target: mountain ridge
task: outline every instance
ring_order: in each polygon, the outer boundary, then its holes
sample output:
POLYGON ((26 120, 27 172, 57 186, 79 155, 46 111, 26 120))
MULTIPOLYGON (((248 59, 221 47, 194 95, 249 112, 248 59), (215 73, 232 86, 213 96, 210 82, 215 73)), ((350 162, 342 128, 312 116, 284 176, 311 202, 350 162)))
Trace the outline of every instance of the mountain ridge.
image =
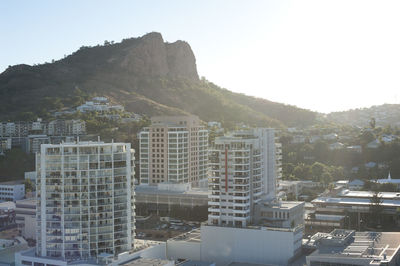
POLYGON ((205 121, 216 120, 229 124, 244 122, 252 125, 281 127, 314 123, 316 116, 315 112, 246 95, 232 92, 222 88, 204 79, 200 80, 197 72, 196 61, 193 51, 188 43, 180 40, 172 43, 165 43, 161 34, 153 32, 141 37, 126 39, 119 43, 112 44, 108 42, 101 46, 87 47, 83 46, 78 50, 70 55, 53 63, 31 66, 22 64, 11 67, 0 74, 0 112, 3 119, 21 112, 32 111, 39 114, 49 109, 41 103, 43 97, 59 99, 66 105, 75 103, 72 99, 77 96, 77 88, 87 95, 102 95, 111 97, 115 101, 125 105, 127 110, 148 115, 193 113, 205 121))

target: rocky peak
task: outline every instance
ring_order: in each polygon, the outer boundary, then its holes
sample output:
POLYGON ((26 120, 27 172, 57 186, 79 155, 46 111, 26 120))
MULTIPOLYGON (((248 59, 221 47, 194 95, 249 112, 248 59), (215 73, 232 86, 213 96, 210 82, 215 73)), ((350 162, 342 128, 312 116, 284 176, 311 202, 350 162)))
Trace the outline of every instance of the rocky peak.
POLYGON ((177 41, 173 43, 165 43, 160 33, 152 32, 141 37, 134 45, 127 47, 125 55, 121 62, 120 66, 126 70, 140 76, 160 77, 181 78, 186 78, 194 80, 198 80, 195 56, 189 44, 183 41, 177 41))

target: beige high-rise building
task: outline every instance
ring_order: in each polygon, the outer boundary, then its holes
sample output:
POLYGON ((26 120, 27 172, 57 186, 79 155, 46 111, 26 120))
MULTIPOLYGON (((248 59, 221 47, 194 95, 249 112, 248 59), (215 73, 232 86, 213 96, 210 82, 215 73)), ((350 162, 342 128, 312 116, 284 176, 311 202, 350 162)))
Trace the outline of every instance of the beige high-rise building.
POLYGON ((207 168, 208 136, 208 132, 202 124, 200 119, 196 116, 159 116, 151 118, 151 125, 145 128, 139 133, 140 145, 139 149, 140 153, 140 184, 154 185, 165 182, 174 183, 195 183, 199 180, 207 178, 207 168))

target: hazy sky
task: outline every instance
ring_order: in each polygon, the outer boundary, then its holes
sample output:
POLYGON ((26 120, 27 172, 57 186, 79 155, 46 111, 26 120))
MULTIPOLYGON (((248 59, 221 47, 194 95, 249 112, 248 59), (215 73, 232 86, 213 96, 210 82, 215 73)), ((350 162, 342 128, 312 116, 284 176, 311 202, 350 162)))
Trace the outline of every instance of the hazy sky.
POLYGON ((161 32, 165 41, 173 42, 179 39, 188 41, 196 55, 199 74, 220 86, 231 90, 309 109, 325 112, 389 103, 400 103, 400 1, 337 1, 281 1, 252 1, 217 0, 179 1, 102 1, 98 0, 34 1, 2 0, 0 4, 0 72, 10 65, 23 63, 32 64, 58 59, 77 50, 80 46, 101 44, 106 40, 119 41, 124 38, 140 36, 151 31, 161 32))

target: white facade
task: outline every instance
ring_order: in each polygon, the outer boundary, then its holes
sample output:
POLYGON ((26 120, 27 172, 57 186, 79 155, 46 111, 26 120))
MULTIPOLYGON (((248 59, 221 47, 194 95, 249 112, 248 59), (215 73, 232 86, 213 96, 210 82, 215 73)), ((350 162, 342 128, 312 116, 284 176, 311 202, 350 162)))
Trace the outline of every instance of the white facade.
POLYGON ((93 111, 100 112, 108 112, 113 110, 120 111, 124 111, 124 107, 120 105, 110 105, 107 103, 97 102, 91 101, 87 101, 86 103, 82 105, 77 107, 77 110, 83 113, 88 112, 95 112, 93 111))
POLYGON ((225 225, 241 227, 245 227, 251 222, 253 213, 253 205, 263 198, 275 198, 276 178, 280 172, 279 161, 277 161, 274 129, 257 129, 242 131, 238 131, 229 136, 221 137, 216 138, 214 148, 210 150, 211 177, 209 179, 209 212, 208 223, 211 225, 225 225))
POLYGON ((17 200, 23 199, 25 195, 25 185, 18 182, 17 182, 9 181, 11 182, 6 182, 0 183, 0 201, 11 201, 15 202, 17 200))
POLYGON ((79 142, 80 143, 45 144, 41 146, 41 153, 37 155, 37 168, 38 174, 37 183, 37 240, 36 255, 40 257, 49 257, 56 258, 66 261, 95 258, 102 253, 106 253, 115 256, 132 248, 134 235, 134 152, 129 144, 125 143, 79 142))
MULTIPOLYGON (((154 265, 176 265, 172 262, 170 263, 160 264, 159 262, 166 259, 166 251, 167 247, 165 242, 160 242, 141 240, 135 240, 134 242, 135 249, 130 252, 125 252, 114 258, 110 258, 108 254, 104 254, 98 259, 67 261, 59 259, 61 258, 42 257, 36 256, 34 248, 17 252, 15 254, 15 266, 26 265, 34 266, 39 265, 46 265, 65 266, 69 265, 80 266, 89 266, 100 265, 115 266, 127 264, 132 261, 140 261, 141 258, 145 260, 148 259, 154 259, 154 265)), ((152 264, 144 264, 148 266, 152 264)))
POLYGON ((210 226, 202 226, 201 231, 201 260, 216 262, 219 265, 227 265, 232 262, 245 263, 269 264, 276 265, 286 265, 289 259, 293 257, 301 248, 303 232, 301 228, 290 230, 285 230, 281 229, 275 230, 267 228, 238 228, 210 226))
POLYGON ((303 232, 301 227, 290 229, 278 229, 262 227, 246 228, 222 227, 216 226, 202 225, 200 232, 196 230, 181 236, 167 240, 167 258, 172 260, 183 259, 214 262, 220 266, 230 265, 232 263, 242 264, 279 265, 287 265, 289 260, 294 256, 300 252, 303 232))

